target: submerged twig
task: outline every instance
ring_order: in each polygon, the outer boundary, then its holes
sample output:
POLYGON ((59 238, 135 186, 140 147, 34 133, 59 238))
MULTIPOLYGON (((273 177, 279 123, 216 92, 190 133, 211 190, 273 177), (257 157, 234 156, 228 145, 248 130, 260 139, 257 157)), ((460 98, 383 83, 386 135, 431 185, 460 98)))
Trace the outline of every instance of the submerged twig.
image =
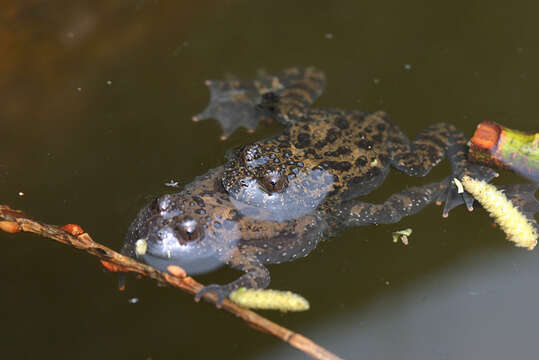
MULTIPOLYGON (((187 276, 181 268, 175 266, 169 269, 170 273, 162 272, 150 266, 138 262, 96 242, 77 225, 67 225, 59 227, 33 220, 20 211, 12 209, 5 205, 0 205, 0 230, 11 233, 24 232, 34 233, 84 251, 101 259, 103 264, 110 270, 128 272, 133 272, 180 289, 191 294, 197 294, 204 286, 191 277, 187 276)), ((281 326, 251 311, 237 305, 228 300, 224 300, 221 308, 239 317, 252 327, 260 331, 265 332, 274 336, 316 359, 330 360, 341 359, 304 336, 281 326)), ((206 293, 202 296, 206 301, 215 304, 217 300, 217 295, 212 293, 206 293)))

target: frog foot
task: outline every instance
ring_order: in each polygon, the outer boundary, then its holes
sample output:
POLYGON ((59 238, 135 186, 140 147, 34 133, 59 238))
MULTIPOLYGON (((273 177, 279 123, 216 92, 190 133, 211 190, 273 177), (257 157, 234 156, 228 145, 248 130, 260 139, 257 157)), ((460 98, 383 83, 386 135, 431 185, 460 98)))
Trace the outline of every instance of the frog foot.
POLYGON ((219 123, 223 131, 222 140, 224 140, 240 126, 246 127, 250 131, 254 131, 259 121, 260 117, 256 109, 256 105, 260 103, 261 97, 259 92, 253 82, 248 82, 236 80, 208 80, 204 83, 210 88, 210 103, 203 111, 192 118, 194 122, 210 118, 215 118, 219 123))
POLYGON ((498 176, 498 173, 488 167, 474 164, 467 167, 467 168, 459 172, 456 176, 452 176, 445 180, 447 183, 447 189, 441 193, 436 202, 437 205, 441 205, 443 201, 445 203, 442 215, 444 217, 448 217, 450 211, 454 208, 462 204, 465 204, 468 210, 472 212, 474 200, 473 196, 462 188, 460 181, 464 176, 468 176, 472 178, 488 182, 493 178, 498 176))
POLYGON ((198 302, 202 296, 206 293, 211 292, 216 293, 218 297, 216 303, 216 307, 220 308, 224 299, 228 299, 230 293, 237 289, 236 288, 228 285, 222 285, 213 284, 206 286, 195 295, 195 301, 198 302))

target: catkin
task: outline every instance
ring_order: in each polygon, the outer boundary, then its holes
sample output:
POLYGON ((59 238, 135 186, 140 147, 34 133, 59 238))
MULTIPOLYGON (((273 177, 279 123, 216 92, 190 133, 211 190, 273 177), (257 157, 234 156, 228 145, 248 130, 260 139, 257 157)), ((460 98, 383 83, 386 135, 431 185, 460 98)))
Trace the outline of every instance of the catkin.
POLYGON ((493 185, 465 176, 462 180, 465 189, 474 196, 488 212, 491 216, 505 233, 510 241, 514 242, 517 247, 524 247, 531 250, 536 246, 538 235, 534 227, 524 215, 508 200, 506 196, 493 185))
POLYGON ((241 306, 249 308, 269 310, 279 310, 284 312, 291 311, 304 311, 309 309, 309 303, 306 299, 299 295, 288 291, 281 291, 269 289, 251 289, 241 288, 229 294, 230 299, 235 303, 241 306))

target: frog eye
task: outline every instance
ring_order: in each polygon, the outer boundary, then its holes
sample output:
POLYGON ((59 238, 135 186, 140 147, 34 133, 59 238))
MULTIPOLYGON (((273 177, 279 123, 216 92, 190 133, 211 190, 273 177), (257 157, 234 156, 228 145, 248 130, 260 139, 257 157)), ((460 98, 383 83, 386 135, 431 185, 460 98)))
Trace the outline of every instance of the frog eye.
POLYGON ((288 185, 288 181, 287 176, 278 171, 269 171, 259 180, 259 184, 263 187, 266 192, 270 193, 278 193, 284 191, 288 185))
POLYGON ((189 217, 186 217, 180 222, 176 225, 176 229, 184 241, 189 242, 196 240, 201 236, 202 230, 200 224, 195 220, 189 217))

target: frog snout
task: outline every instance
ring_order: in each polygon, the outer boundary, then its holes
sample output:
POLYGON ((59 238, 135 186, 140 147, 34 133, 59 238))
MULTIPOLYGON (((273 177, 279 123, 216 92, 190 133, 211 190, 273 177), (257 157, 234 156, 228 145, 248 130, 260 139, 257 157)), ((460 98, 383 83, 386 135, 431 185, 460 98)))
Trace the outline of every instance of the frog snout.
POLYGON ((190 217, 186 216, 179 220, 176 224, 175 229, 179 236, 180 243, 183 241, 187 243, 190 242, 195 241, 201 238, 203 234, 203 230, 201 224, 196 220, 190 217))

